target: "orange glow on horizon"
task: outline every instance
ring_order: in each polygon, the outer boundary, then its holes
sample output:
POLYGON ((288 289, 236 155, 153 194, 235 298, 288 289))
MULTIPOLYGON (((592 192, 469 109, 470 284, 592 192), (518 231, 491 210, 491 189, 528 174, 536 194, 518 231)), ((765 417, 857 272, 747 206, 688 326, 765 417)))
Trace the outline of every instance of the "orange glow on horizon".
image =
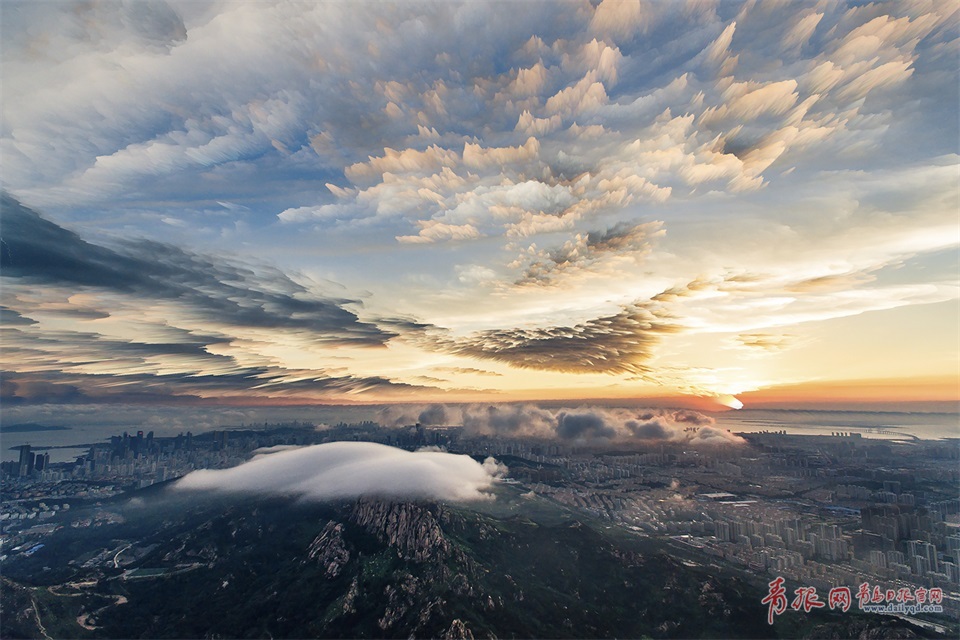
MULTIPOLYGON (((226 395, 205 397, 181 396, 177 402, 194 405, 267 407, 276 406, 353 406, 396 404, 483 404, 522 403, 560 405, 604 405, 629 407, 684 408, 711 413, 750 408, 824 408, 844 405, 864 407, 890 408, 894 405, 937 405, 935 411, 954 411, 960 408, 960 377, 943 376, 900 380, 889 379, 809 382, 745 392, 737 395, 704 396, 688 395, 665 389, 659 394, 649 389, 631 394, 611 392, 611 388, 595 389, 592 394, 582 389, 533 389, 510 392, 470 390, 454 390, 437 392, 414 390, 356 395, 337 393, 324 396, 300 393, 284 393, 283 385, 256 394, 226 395)), ((922 406, 912 407, 908 410, 929 410, 922 406)))
POLYGON ((825 402, 894 403, 916 403, 920 402, 953 403, 960 401, 960 377, 944 376, 940 377, 916 378, 901 380, 889 379, 811 382, 770 388, 741 394, 748 405, 801 404, 808 405, 825 402))

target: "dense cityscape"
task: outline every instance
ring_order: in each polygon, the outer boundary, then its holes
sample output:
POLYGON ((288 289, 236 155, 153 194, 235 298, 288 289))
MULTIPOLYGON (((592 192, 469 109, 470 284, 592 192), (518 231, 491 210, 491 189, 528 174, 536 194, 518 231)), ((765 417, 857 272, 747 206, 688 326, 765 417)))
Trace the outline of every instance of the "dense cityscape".
MULTIPOLYGON (((943 611, 909 616, 913 621, 938 634, 955 631, 960 608, 960 519, 958 441, 882 440, 845 432, 807 436, 773 432, 741 434, 746 445, 694 448, 669 442, 604 450, 534 439, 508 439, 473 435, 456 426, 386 428, 370 422, 318 428, 306 423, 274 424, 157 438, 152 432, 122 433, 106 443, 91 444, 88 453, 68 463, 49 463, 49 452, 20 446, 17 458, 3 462, 2 543, 1 562, 36 553, 62 527, 85 528, 120 522, 124 517, 110 499, 136 496, 140 490, 173 480, 199 469, 222 469, 238 466, 266 447, 303 446, 338 441, 376 442, 410 450, 431 447, 482 458, 491 455, 510 469, 504 482, 530 498, 538 497, 576 514, 629 531, 634 536, 661 540, 690 561, 714 563, 813 587, 825 593, 836 587, 867 584, 896 600, 913 599, 917 589, 943 611)), ((144 549, 137 551, 131 540, 93 556, 74 558, 69 562, 94 572, 100 567, 126 567, 125 577, 135 577, 144 549)))

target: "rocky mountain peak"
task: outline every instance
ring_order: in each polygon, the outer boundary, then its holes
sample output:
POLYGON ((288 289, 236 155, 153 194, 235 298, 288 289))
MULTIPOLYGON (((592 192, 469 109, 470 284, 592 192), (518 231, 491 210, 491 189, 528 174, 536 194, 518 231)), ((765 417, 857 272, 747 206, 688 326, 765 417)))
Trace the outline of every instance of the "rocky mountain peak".
POLYGON ((445 556, 450 550, 450 544, 444 536, 440 523, 443 511, 439 505, 410 502, 396 502, 362 498, 356 503, 352 515, 353 521, 395 549, 402 558, 419 562, 423 562, 445 556))

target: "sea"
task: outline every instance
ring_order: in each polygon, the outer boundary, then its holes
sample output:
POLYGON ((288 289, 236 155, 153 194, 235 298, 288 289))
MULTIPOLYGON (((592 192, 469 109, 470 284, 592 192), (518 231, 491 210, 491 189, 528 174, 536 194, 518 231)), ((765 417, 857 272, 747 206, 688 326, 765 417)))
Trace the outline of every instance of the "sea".
MULTIPOLYGON (((0 460, 16 459, 16 447, 27 444, 50 455, 51 462, 68 462, 86 453, 91 444, 107 442, 115 434, 153 431, 156 437, 169 437, 190 431, 195 434, 221 429, 256 429, 295 422, 334 425, 341 422, 351 424, 367 421, 377 422, 384 406, 366 405, 360 406, 284 407, 243 410, 207 408, 164 408, 115 414, 109 420, 86 413, 71 414, 68 409, 61 418, 53 414, 29 421, 45 425, 67 427, 62 430, 9 432, 0 425, 0 460)), ((960 415, 952 413, 839 411, 745 409, 712 415, 718 427, 738 432, 784 431, 789 434, 828 435, 837 432, 859 433, 865 438, 890 440, 919 438, 925 440, 960 438, 960 415)), ((14 424, 8 415, 3 424, 14 424)))
POLYGON ((766 431, 784 431, 789 434, 805 435, 829 435, 836 432, 858 433, 865 438, 898 440, 911 437, 926 440, 939 440, 947 438, 960 438, 960 414, 952 413, 846 411, 744 409, 739 411, 731 411, 713 416, 718 426, 735 432, 750 433, 766 431))
POLYGON ((18 446, 27 445, 44 453, 49 453, 51 462, 71 462, 88 452, 90 445, 109 441, 111 437, 126 432, 134 436, 138 431, 153 432, 155 437, 170 437, 189 432, 196 434, 225 429, 244 429, 257 430, 295 422, 334 425, 342 422, 352 424, 376 420, 384 406, 332 406, 249 408, 100 407, 99 412, 66 407, 40 413, 5 411, 3 422, 0 426, 0 460, 16 459, 18 446), (7 431, 5 425, 37 424, 67 428, 60 430, 28 431, 7 431))

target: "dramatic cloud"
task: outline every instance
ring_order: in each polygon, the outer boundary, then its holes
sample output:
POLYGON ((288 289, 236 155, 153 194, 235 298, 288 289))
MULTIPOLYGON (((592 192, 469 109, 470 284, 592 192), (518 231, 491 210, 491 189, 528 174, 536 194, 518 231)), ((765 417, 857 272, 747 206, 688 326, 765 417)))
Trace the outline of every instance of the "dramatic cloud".
POLYGON ((212 258, 151 241, 126 241, 112 248, 90 243, 2 195, 3 224, 0 240, 5 299, 13 308, 4 307, 0 320, 10 369, 4 377, 4 402, 153 402, 176 397, 183 401, 264 389, 282 381, 279 395, 322 393, 354 393, 378 388, 402 390, 407 386, 378 377, 340 375, 334 370, 313 369, 310 373, 279 366, 268 356, 270 342, 298 340, 319 347, 381 347, 396 334, 362 321, 343 305, 357 302, 324 297, 269 266, 256 269, 225 258, 212 258), (259 348, 237 349, 239 345, 258 335, 259 348))
POLYGON ((677 331, 677 326, 654 305, 633 304, 614 315, 595 319, 570 327, 553 327, 541 329, 510 329, 485 331, 466 337, 438 341, 439 347, 457 355, 503 362, 518 368, 556 371, 570 373, 643 373, 649 371, 646 365, 660 336, 677 331))
MULTIPOLYGON (((635 202, 664 202, 678 188, 712 182, 738 190, 759 188, 772 161, 813 144, 827 144, 824 134, 880 127, 863 98, 891 90, 911 77, 921 54, 936 62, 956 20, 954 10, 915 3, 883 8, 713 6, 709 3, 669 6, 644 2, 602 3, 595 8, 574 0, 559 10, 556 3, 526 3, 522 11, 490 12, 454 2, 443 6, 358 4, 319 7, 290 3, 238 4, 207 8, 155 3, 146 11, 115 4, 40 12, 25 6, 5 10, 6 75, 18 99, 7 102, 4 145, 16 194, 42 205, 133 197, 131 186, 157 194, 174 183, 200 188, 192 176, 242 175, 250 164, 275 188, 304 168, 316 169, 334 197, 280 209, 285 220, 354 220, 360 217, 404 216, 421 228, 403 241, 450 242, 510 230, 527 216, 545 214, 574 222, 582 216, 635 202), (554 190, 547 200, 509 192, 532 181, 554 190), (34 55, 36 38, 71 55, 34 55), (500 207, 496 214, 469 205, 485 201, 500 207), (771 56, 782 61, 776 71, 762 65, 771 56), (61 100, 49 100, 48 86, 58 86, 61 100), (87 132, 97 118, 113 124, 87 132), (598 145, 591 126, 600 126, 604 134, 598 145), (431 47, 423 47, 423 33, 432 33, 431 47)), ((299 200, 316 191, 297 186, 299 200)))
POLYGON ((182 490, 213 490, 233 493, 289 496, 309 500, 353 499, 363 497, 410 499, 430 499, 457 502, 492 499, 490 491, 504 468, 490 457, 482 465, 468 456, 435 451, 411 452, 374 443, 356 442, 335 442, 261 454, 239 466, 223 470, 203 470, 192 472, 177 482, 175 488, 182 490))
POLYGON ((109 292, 163 300, 171 300, 204 317, 240 327, 311 331, 315 340, 338 344, 382 345, 392 334, 384 333, 371 324, 360 322, 355 314, 344 309, 342 305, 352 301, 320 298, 275 269, 262 275, 226 260, 215 261, 173 246, 147 241, 129 241, 116 250, 92 244, 48 221, 8 196, 3 195, 2 261, 3 277, 23 286, 43 285, 69 287, 89 287, 109 292))
MULTIPOLYGON (((960 6, 928 0, 898 2, 524 1, 505 9, 484 3, 276 2, 195 3, 149 2, 0 3, 4 94, 0 149, 4 161, 2 215, 4 397, 14 402, 122 402, 126 392, 145 401, 174 396, 196 402, 393 400, 418 398, 449 402, 575 395, 584 398, 689 393, 713 396, 831 376, 854 381, 876 375, 953 376, 954 330, 941 320, 957 297, 957 191, 960 6), (855 333, 857 351, 825 373, 823 365, 855 333), (886 324, 905 344, 896 355, 873 328, 886 324), (883 350, 889 362, 881 373, 866 355, 883 350)), ((567 430, 603 433, 605 428, 573 420, 567 430)))

